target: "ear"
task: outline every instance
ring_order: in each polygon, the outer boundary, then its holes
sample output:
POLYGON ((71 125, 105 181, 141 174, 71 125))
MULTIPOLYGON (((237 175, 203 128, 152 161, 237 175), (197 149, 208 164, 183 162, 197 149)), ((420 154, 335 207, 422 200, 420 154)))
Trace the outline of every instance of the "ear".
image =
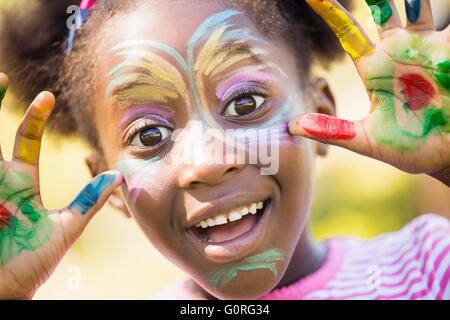
MULTIPOLYGON (((90 156, 85 158, 85 162, 92 176, 94 177, 108 170, 106 163, 103 158, 104 157, 98 156, 90 156)), ((113 207, 119 210, 124 213, 126 217, 131 218, 131 215, 128 210, 121 196, 118 188, 116 188, 109 198, 108 203, 113 207)))
MULTIPOLYGON (((336 116, 336 105, 333 93, 332 92, 326 79, 320 78, 311 82, 308 89, 312 108, 314 113, 322 113, 331 116, 336 116)), ((328 145, 316 142, 316 153, 321 156, 326 156, 328 148, 328 145)))

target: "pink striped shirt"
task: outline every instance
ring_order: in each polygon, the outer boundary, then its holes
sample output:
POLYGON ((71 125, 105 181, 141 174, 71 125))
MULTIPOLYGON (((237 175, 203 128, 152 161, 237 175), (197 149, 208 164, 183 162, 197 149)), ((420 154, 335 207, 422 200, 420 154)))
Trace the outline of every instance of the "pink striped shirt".
MULTIPOLYGON (((328 248, 327 259, 320 269, 307 277, 287 286, 273 291, 259 298, 265 300, 331 299, 408 299, 450 299, 450 223, 446 218, 431 214, 425 214, 415 219, 397 232, 387 233, 371 239, 365 240, 355 237, 333 237, 325 241, 328 248)), ((158 294, 152 296, 151 299, 198 299, 189 292, 184 281, 179 281, 158 294)))

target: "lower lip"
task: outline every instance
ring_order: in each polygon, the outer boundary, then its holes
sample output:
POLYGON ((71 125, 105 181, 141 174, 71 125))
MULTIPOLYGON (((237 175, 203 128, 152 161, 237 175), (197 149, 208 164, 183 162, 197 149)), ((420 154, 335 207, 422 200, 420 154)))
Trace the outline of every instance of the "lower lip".
POLYGON ((268 201, 265 208, 256 224, 246 232, 233 239, 214 243, 203 241, 191 232, 189 232, 190 237, 201 250, 202 253, 210 260, 217 263, 224 263, 236 260, 246 256, 248 252, 252 251, 263 239, 264 231, 266 228, 271 209, 272 201, 268 201))

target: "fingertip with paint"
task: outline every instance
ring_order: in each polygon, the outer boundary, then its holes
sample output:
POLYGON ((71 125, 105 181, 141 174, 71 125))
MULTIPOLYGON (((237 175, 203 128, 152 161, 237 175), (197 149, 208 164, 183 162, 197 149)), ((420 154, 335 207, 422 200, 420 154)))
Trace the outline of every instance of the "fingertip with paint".
POLYGON ((6 94, 7 89, 9 84, 9 80, 7 76, 3 73, 0 73, 0 103, 6 94))
POLYGON ((53 94, 47 91, 44 91, 39 94, 35 99, 32 104, 35 108, 35 116, 39 118, 45 119, 49 117, 54 106, 55 102, 55 98, 53 94))
POLYGON ((69 209, 77 210, 81 215, 84 215, 95 206, 100 199, 110 187, 114 186, 115 187, 121 184, 123 180, 123 176, 119 172, 115 171, 108 171, 101 174, 92 180, 79 194, 73 202, 69 205, 69 209))
POLYGON ((9 80, 6 74, 2 73, 0 73, 0 86, 8 86, 9 82, 9 80))
POLYGON ((287 126, 288 128, 288 132, 292 135, 300 135, 305 133, 302 129, 301 131, 301 126, 299 126, 302 116, 296 116, 288 122, 287 126))
POLYGON ((416 23, 420 16, 421 6, 421 1, 419 0, 405 0, 405 5, 406 13, 408 20, 411 23, 416 23))

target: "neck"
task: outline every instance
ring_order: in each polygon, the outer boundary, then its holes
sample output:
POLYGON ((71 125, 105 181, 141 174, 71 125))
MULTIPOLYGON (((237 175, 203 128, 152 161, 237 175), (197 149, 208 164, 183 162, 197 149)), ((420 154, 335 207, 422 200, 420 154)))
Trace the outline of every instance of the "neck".
POLYGON ((289 285, 303 278, 304 278, 318 270, 324 264, 327 254, 327 249, 324 243, 316 241, 313 236, 309 225, 307 225, 298 242, 285 273, 280 281, 275 288, 276 289, 289 285))
MULTIPOLYGON (((307 225, 298 242, 285 273, 281 280, 274 289, 274 290, 291 284, 303 278, 304 278, 318 270, 324 264, 327 254, 327 249, 324 243, 316 241, 313 236, 309 225, 307 225)), ((188 286, 193 294, 210 300, 217 299, 197 284, 191 279, 188 282, 188 286)))

